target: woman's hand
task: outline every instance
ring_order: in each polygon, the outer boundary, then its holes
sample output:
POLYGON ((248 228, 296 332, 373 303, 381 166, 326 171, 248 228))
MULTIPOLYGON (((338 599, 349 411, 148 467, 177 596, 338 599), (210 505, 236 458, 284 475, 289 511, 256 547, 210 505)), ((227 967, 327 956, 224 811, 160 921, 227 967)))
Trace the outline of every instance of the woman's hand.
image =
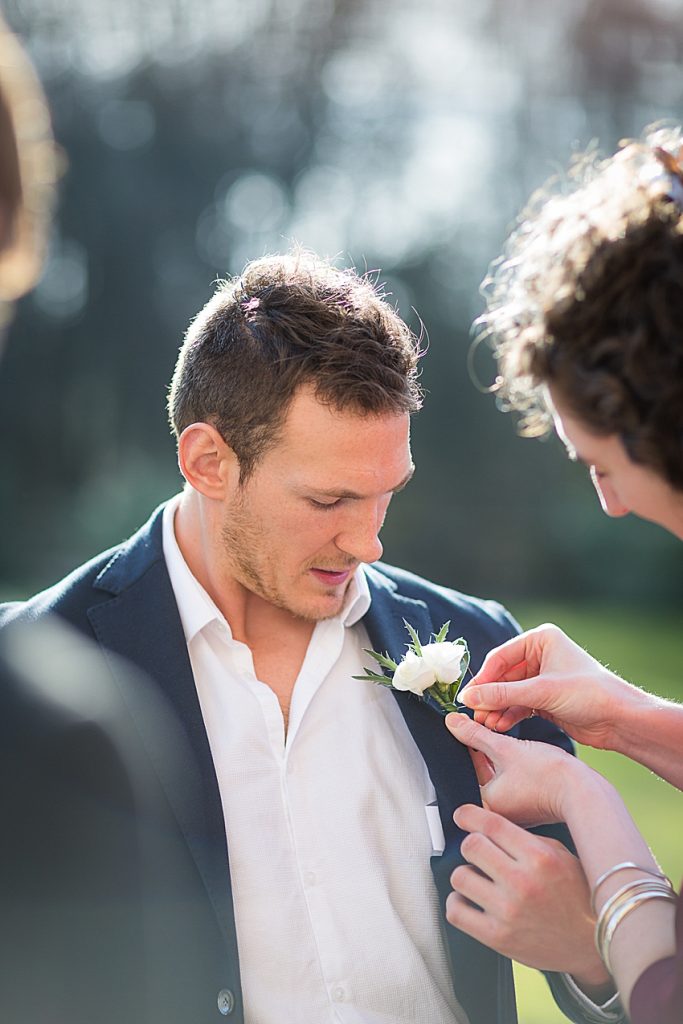
POLYGON ((590 905, 589 889, 578 859, 556 840, 531 834, 492 812, 472 805, 463 805, 453 814, 457 824, 469 833, 462 843, 462 852, 468 863, 457 867, 451 875, 452 892, 447 899, 446 916, 451 924, 499 952, 532 968, 570 973, 582 989, 599 1001, 611 994, 610 980, 596 951, 593 939, 594 920, 590 905))
POLYGON ((499 732, 504 732, 534 712, 556 724, 578 742, 604 749, 615 749, 615 730, 629 703, 648 701, 648 696, 603 667, 556 626, 546 624, 515 637, 489 653, 479 671, 469 684, 461 690, 459 698, 467 707, 475 711, 475 720, 499 732))
POLYGON ((481 789, 482 800, 485 807, 524 827, 564 821, 564 800, 571 787, 575 788, 582 776, 593 771, 571 755, 551 744, 517 739, 495 733, 474 722, 466 715, 452 713, 445 718, 447 728, 460 742, 469 747, 481 789))
POLYGON ((469 863, 456 868, 451 877, 452 892, 447 899, 447 918, 449 922, 495 950, 531 967, 570 973, 585 991, 599 1000, 609 987, 609 978, 595 950, 593 939, 594 919, 590 906, 589 888, 579 861, 556 840, 531 834, 520 828, 564 820, 564 808, 573 789, 580 788, 584 772, 587 779, 596 774, 568 753, 548 744, 495 734, 462 714, 450 714, 445 724, 455 737, 470 748, 481 791, 484 808, 469 805, 458 808, 453 816, 458 826, 470 833, 462 843, 462 852, 469 863))

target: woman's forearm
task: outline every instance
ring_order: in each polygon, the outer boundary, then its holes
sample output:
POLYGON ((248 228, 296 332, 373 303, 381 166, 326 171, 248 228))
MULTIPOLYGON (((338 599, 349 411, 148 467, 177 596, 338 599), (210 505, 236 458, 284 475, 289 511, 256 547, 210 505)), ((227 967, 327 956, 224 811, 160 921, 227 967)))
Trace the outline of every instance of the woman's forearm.
POLYGON ((614 737, 612 748, 645 766, 678 788, 683 790, 683 706, 641 691, 637 691, 642 695, 640 699, 624 701, 620 715, 614 726, 614 737))
MULTIPOLYGON (((601 875, 617 864, 629 861, 638 865, 638 869, 623 869, 607 878, 598 888, 595 901, 598 912, 608 899, 625 884, 639 878, 650 878, 648 871, 659 872, 658 866, 623 802, 614 788, 598 774, 577 762, 577 771, 571 771, 563 806, 563 814, 569 828, 591 890, 601 875)), ((627 1006, 634 984, 646 968, 655 962, 673 954, 675 947, 674 923, 675 907, 673 903, 657 900, 652 900, 639 906, 621 921, 613 936, 610 951, 613 974, 625 1006, 627 1006)))

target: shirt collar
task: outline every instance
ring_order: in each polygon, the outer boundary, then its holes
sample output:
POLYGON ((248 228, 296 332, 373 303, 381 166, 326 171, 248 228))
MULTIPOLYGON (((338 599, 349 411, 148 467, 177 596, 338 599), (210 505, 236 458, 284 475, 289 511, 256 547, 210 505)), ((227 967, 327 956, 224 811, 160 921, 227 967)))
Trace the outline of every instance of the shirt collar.
MULTIPOLYGON (((226 626, 231 636, 230 626, 212 599, 191 572, 180 550, 175 536, 174 525, 175 514, 182 496, 178 494, 167 502, 163 512, 162 529, 163 552, 178 607, 186 641, 189 645, 194 638, 205 626, 214 621, 226 626)), ((349 583, 342 608, 335 618, 345 627, 353 627, 367 612, 371 603, 371 595, 362 564, 357 569, 349 583)))
POLYGON ((355 572, 348 586, 343 605, 338 617, 344 627, 350 627, 359 621, 367 612, 371 604, 371 595, 363 565, 360 565, 355 572))
POLYGON ((164 508, 162 526, 162 539, 164 556, 178 607, 186 641, 189 645, 196 635, 211 622, 216 621, 229 627, 224 617, 209 595, 191 572, 179 548, 174 532, 174 518, 182 496, 180 494, 169 500, 164 508))

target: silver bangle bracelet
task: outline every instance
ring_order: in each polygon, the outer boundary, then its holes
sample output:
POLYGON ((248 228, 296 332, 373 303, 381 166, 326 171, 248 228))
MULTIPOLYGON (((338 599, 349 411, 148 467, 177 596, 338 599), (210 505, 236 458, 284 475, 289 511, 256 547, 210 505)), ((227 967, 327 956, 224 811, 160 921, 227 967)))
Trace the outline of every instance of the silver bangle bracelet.
POLYGON ((673 884, 669 878, 665 874, 643 866, 631 861, 625 861, 617 864, 607 870, 600 875, 595 882, 592 889, 591 900, 591 907, 596 914, 595 900, 598 888, 609 878, 621 871, 629 869, 633 869, 641 871, 653 877, 659 878, 667 882, 673 890, 673 884))
POLYGON ((607 919, 598 949, 599 954, 608 972, 612 975, 613 971, 611 963, 610 952, 611 943, 615 932, 620 923, 635 909, 642 904, 655 899, 676 902, 677 896, 669 889, 656 889, 652 888, 634 894, 622 900, 612 911, 607 919))
POLYGON ((598 916, 595 928, 595 941, 598 951, 602 958, 602 949, 604 934, 612 915, 619 907, 633 896, 641 893, 652 892, 667 894, 673 892, 672 888, 666 883, 660 880, 647 878, 640 878, 632 881, 623 886, 607 899, 598 916))

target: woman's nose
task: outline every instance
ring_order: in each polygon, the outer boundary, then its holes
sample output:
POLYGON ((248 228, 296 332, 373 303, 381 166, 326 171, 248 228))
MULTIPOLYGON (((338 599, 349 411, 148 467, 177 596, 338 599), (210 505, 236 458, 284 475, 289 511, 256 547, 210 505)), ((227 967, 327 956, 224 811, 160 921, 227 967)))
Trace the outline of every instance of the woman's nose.
POLYGON ((609 517, 621 517, 627 515, 631 510, 621 502, 614 488, 608 478, 599 476, 594 467, 591 467, 590 475, 600 501, 603 510, 609 517))

